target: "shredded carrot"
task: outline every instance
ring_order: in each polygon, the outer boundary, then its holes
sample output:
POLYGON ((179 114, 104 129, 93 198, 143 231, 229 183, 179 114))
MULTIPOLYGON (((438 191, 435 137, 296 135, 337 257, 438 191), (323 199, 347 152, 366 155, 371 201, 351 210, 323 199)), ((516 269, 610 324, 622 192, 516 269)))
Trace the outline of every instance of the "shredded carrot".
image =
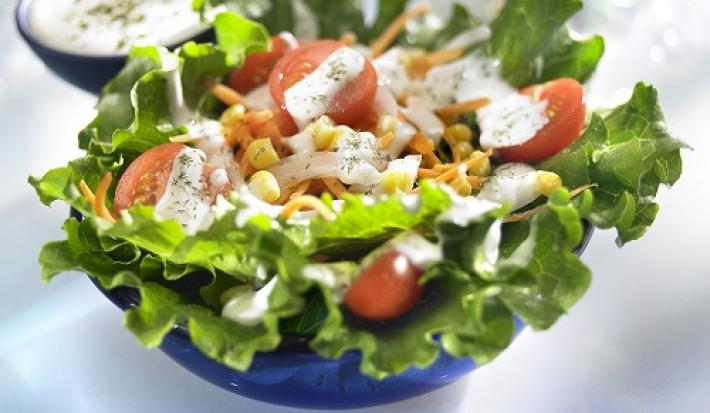
POLYGON ((420 132, 417 132, 414 136, 410 141, 408 146, 413 150, 418 153, 423 154, 428 154, 433 153, 435 146, 433 141, 429 138, 420 132))
POLYGON ((172 143, 192 143, 195 139, 196 138, 188 134, 183 134, 181 135, 180 135, 169 137, 169 141, 172 143))
POLYGON ((347 189, 342 183, 339 179, 332 177, 326 177, 321 179, 331 193, 337 198, 341 198, 343 194, 347 192, 347 189))
POLYGON ((379 145, 380 149, 385 149, 390 145, 394 138, 394 134, 391 132, 387 132, 386 134, 379 138, 379 145))
POLYGON ((345 46, 351 46, 357 42, 357 37, 354 33, 347 31, 346 30, 341 36, 339 41, 345 46))
POLYGON ((312 180, 305 180, 299 184, 295 187, 295 191, 289 196, 289 199, 294 199, 304 195, 308 190, 312 182, 312 180))
POLYGON ((423 78, 429 70, 435 66, 457 59, 462 56, 465 50, 464 48, 453 48, 449 49, 444 49, 434 52, 420 55, 412 59, 408 69, 414 78, 423 78))
POLYGON ((112 181, 112 175, 110 171, 104 175, 97 188, 95 196, 94 209, 95 213, 99 216, 103 217, 112 223, 116 222, 115 218, 111 214, 106 207, 105 202, 106 194, 110 185, 112 181))
POLYGON ((79 184, 80 189, 85 199, 93 206, 95 203, 95 196, 83 179, 82 179, 79 184))
POLYGON ((481 187, 484 180, 485 179, 477 176, 467 176, 466 178, 469 184, 473 188, 479 188, 481 187))
POLYGON ((252 111, 247 113, 246 116, 247 121, 250 125, 253 124, 264 123, 274 118, 273 112, 269 110, 264 110, 262 111, 252 111))
POLYGON ((433 167, 442 163, 440 159, 432 152, 433 153, 423 154, 422 156, 422 160, 424 165, 428 166, 433 167))
POLYGON ((486 98, 481 98, 453 104, 441 107, 436 110, 437 114, 445 124, 452 124, 458 121, 461 114, 473 112, 489 104, 490 100, 486 98))
POLYGON ((243 123, 237 123, 229 127, 227 133, 225 137, 226 143, 230 146, 235 146, 241 143, 244 139, 251 141, 252 137, 251 133, 249 130, 248 126, 243 123))
POLYGON ((335 214, 317 197, 310 195, 304 195, 291 200, 284 205, 280 215, 288 219, 295 213, 303 209, 311 209, 316 211, 326 220, 335 220, 335 214))
POLYGON ((421 178, 434 178, 438 176, 439 174, 433 170, 424 168, 419 168, 418 171, 418 177, 421 178))
POLYGON ((239 170, 245 179, 253 173, 253 167, 249 161, 247 154, 246 149, 244 146, 244 151, 238 163, 239 170))
POLYGON ((431 10, 430 6, 426 5, 422 5, 404 12, 392 21, 388 27, 383 31, 381 35, 370 44, 372 57, 375 58, 382 54, 396 39, 405 27, 407 22, 431 10))
POLYGON ((243 102, 243 96, 233 89, 225 85, 217 83, 219 84, 215 84, 211 87, 211 91, 214 95, 214 96, 225 104, 229 106, 235 105, 243 102))
POLYGON ((460 147, 458 143, 448 130, 448 128, 444 131, 443 137, 444 141, 448 144, 452 152, 453 162, 457 163, 461 161, 462 156, 460 147))
POLYGON ((484 153, 459 163, 456 167, 452 168, 438 176, 434 181, 439 182, 445 182, 457 176, 459 167, 465 165, 467 170, 481 162, 492 155, 492 151, 493 150, 489 149, 484 153))

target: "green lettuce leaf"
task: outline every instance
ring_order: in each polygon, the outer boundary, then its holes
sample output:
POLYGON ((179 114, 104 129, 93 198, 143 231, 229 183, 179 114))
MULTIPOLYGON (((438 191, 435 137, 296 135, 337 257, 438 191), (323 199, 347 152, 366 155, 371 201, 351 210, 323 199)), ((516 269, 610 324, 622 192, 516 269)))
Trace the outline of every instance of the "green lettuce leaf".
POLYGON ((592 74, 604 50, 603 39, 598 35, 586 40, 574 40, 564 26, 566 21, 583 6, 581 0, 553 0, 542 2, 531 0, 508 0, 500 14, 491 24, 491 37, 482 47, 487 54, 500 62, 499 70, 502 77, 515 87, 520 87, 543 82, 562 76, 573 77, 583 82, 592 74))
POLYGON ((230 66, 240 66, 247 55, 256 52, 267 51, 270 47, 270 37, 269 33, 264 26, 258 23, 231 12, 224 12, 217 15, 214 21, 214 26, 218 44, 226 52, 230 59, 230 66))
POLYGON ((680 149, 687 147, 684 143, 670 136, 665 126, 663 115, 658 104, 657 91, 652 87, 639 82, 635 88, 632 96, 628 102, 614 109, 604 118, 594 113, 587 128, 581 137, 566 149, 539 165, 538 168, 555 172, 560 175, 565 185, 575 187, 587 184, 597 185, 592 190, 594 197, 593 205, 583 217, 602 229, 616 227, 618 234, 617 243, 621 245, 642 236, 654 220, 658 206, 653 200, 661 184, 672 186, 680 176, 682 167, 680 149))

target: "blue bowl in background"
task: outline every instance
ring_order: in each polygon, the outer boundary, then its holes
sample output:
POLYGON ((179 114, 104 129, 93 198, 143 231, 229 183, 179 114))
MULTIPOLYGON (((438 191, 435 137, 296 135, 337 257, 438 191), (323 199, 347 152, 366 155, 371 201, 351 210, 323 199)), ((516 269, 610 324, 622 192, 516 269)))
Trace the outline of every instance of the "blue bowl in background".
MULTIPOLYGON (((98 94, 104 85, 118 73, 124 65, 128 54, 102 55, 80 54, 57 49, 41 42, 33 33, 30 22, 30 8, 33 0, 19 0, 15 12, 16 24, 19 32, 25 41, 50 70, 68 82, 91 93, 98 94)), ((196 36, 184 39, 172 45, 165 45, 172 49, 189 40, 200 42, 214 41, 214 31, 209 27, 196 36)))
MULTIPOLYGON (((426 368, 410 368, 401 374, 380 381, 360 373, 359 364, 362 356, 357 352, 349 352, 336 360, 320 357, 309 349, 304 338, 286 336, 279 348, 271 352, 257 353, 249 370, 242 372, 227 367, 207 357, 192 344, 185 325, 176 325, 165 337, 160 348, 168 356, 191 372, 214 384, 232 392, 260 401, 286 406, 310 409, 347 409, 379 405, 407 399, 430 392, 453 382, 476 369, 477 365, 470 358, 454 358, 442 350, 434 363, 426 368)), ((112 290, 104 290, 95 279, 91 279, 98 289, 122 311, 137 306, 140 299, 135 289, 119 287, 112 290)), ((580 256, 591 238, 593 227, 585 222, 585 232, 582 241, 575 251, 580 256)), ((519 334, 526 325, 516 316, 514 336, 519 334)), ((195 288, 184 285, 178 285, 177 290, 195 288)))

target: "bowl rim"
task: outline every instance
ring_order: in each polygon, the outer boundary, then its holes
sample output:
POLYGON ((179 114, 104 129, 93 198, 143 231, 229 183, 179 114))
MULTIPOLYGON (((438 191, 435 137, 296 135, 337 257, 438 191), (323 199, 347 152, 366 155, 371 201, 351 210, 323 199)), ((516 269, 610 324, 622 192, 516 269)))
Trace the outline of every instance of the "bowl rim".
MULTIPOLYGON (((139 303, 136 299, 136 288, 124 286, 120 286, 109 290, 103 287, 98 280, 98 279, 87 274, 88 278, 99 291, 110 301, 117 307, 123 311, 137 308, 139 303)), ((281 344, 269 353, 280 353, 303 354, 317 355, 307 344, 312 336, 300 336, 283 334, 281 344)), ((574 251, 575 255, 580 256, 586 249, 595 230, 594 226, 586 220, 582 219, 583 229, 583 233, 582 238, 574 251)), ((191 340, 187 325, 183 323, 175 323, 168 334, 176 334, 182 339, 191 340)), ((77 210, 71 207, 70 212, 70 216, 82 221, 83 215, 77 210)), ((516 313, 512 316, 521 320, 516 313)))
MULTIPOLYGON (((32 46, 42 49, 42 53, 47 53, 55 57, 66 58, 77 60, 89 60, 97 62, 112 62, 124 60, 128 58, 130 52, 115 53, 111 54, 79 53, 63 49, 50 45, 43 41, 33 32, 30 20, 30 12, 32 4, 34 0, 18 0, 15 9, 15 21, 17 29, 25 41, 32 46)), ((199 37, 212 30, 212 25, 207 25, 202 29, 178 41, 163 45, 159 45, 172 50, 193 39, 199 37)))

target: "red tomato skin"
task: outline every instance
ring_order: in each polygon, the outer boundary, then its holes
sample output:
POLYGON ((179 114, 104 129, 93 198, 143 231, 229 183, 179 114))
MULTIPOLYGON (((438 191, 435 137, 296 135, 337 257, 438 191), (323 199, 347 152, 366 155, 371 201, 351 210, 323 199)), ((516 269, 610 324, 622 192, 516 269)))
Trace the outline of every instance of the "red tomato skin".
MULTIPOLYGON (((306 44, 286 54, 274 67, 269 77, 269 86, 271 95, 275 103, 285 111, 284 92, 311 73, 329 56, 344 45, 336 40, 321 40, 306 44)), ((327 113, 336 123, 351 126, 356 125, 369 111, 377 90, 377 74, 370 61, 366 59, 363 69, 357 77, 343 87, 335 97, 327 113)))
POLYGON ((344 304, 352 313, 361 318, 372 321, 382 321, 397 318, 410 310, 421 296, 425 289, 418 282, 423 271, 417 267, 404 255, 394 250, 390 250, 377 257, 369 266, 362 270, 357 279, 351 285, 344 296, 344 304))
POLYGON ((586 112, 584 101, 584 92, 581 85, 577 80, 569 78, 561 78, 542 84, 523 89, 521 93, 531 96, 537 101, 548 100, 548 107, 545 112, 550 121, 530 140, 520 145, 498 149, 499 156, 506 162, 522 162, 530 164, 538 163, 559 152, 577 139, 580 135, 584 127, 586 112))
POLYGON ((227 84, 238 92, 244 94, 263 84, 268 80, 271 70, 284 55, 291 50, 291 44, 279 34, 271 38, 272 44, 272 49, 267 52, 257 52, 248 56, 241 67, 233 70, 230 74, 227 84))
POLYGON ((138 200, 147 205, 155 205, 164 193, 173 165, 174 158, 186 145, 176 143, 166 143, 150 149, 142 154, 131 163, 120 178, 115 191, 113 208, 115 212, 129 208, 138 200))

